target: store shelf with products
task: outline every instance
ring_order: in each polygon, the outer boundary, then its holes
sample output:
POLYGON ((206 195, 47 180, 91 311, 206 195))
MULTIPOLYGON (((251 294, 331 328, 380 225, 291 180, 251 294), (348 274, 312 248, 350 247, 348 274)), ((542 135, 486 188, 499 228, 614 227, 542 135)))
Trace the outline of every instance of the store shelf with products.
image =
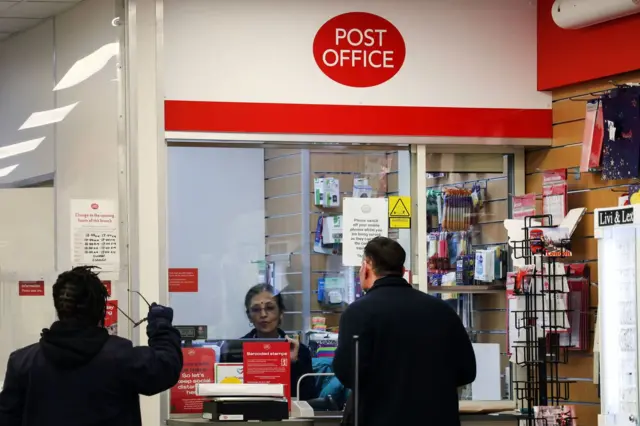
MULTIPOLYGON (((331 152, 315 150, 310 152, 310 167, 309 188, 311 196, 309 209, 310 213, 311 253, 312 260, 311 283, 311 315, 317 319, 314 328, 333 330, 338 326, 340 315, 346 305, 342 300, 343 296, 347 304, 359 296, 358 267, 344 267, 342 263, 342 234, 341 221, 345 197, 368 198, 383 198, 398 194, 399 186, 399 151, 371 151, 331 152), (334 303, 330 299, 329 285, 335 288, 344 288, 343 279, 350 294, 340 295, 340 303, 334 303), (332 230, 324 228, 335 226, 339 230, 333 247, 327 244, 327 238, 331 239, 332 230), (322 228, 322 241, 318 241, 320 229, 322 228), (324 318, 324 324, 318 324, 319 318, 324 318), (333 199, 326 199, 334 191, 333 199), (338 221, 334 226, 334 218, 338 221)), ((398 239, 398 230, 389 230, 389 237, 398 239)), ((409 152, 403 152, 407 157, 409 152)))
MULTIPOLYGON (((511 156, 500 154, 434 154, 427 154, 426 162, 427 230, 427 263, 428 291, 447 301, 460 315, 473 342, 499 345, 503 398, 510 398, 510 373, 506 342, 505 317, 506 313, 505 282, 509 261, 507 246, 507 234, 503 221, 509 218, 509 190, 513 176, 509 175, 511 156), (475 268, 476 256, 485 266, 492 265, 488 268, 475 268)), ((463 392, 463 398, 468 397, 467 392, 463 392)))
POLYGON ((513 382, 515 397, 526 411, 526 425, 536 425, 550 416, 553 420, 560 418, 568 424, 575 424, 578 419, 574 405, 570 403, 572 387, 577 381, 561 376, 559 366, 568 364, 571 351, 577 348, 573 339, 582 340, 572 331, 579 325, 572 321, 574 313, 584 307, 571 305, 570 268, 564 263, 571 255, 571 231, 565 234, 562 228, 554 225, 552 215, 536 216, 528 216, 523 219, 523 240, 510 241, 512 251, 519 264, 511 279, 509 313, 509 347, 511 351, 511 361, 523 369, 522 374, 513 382))
MULTIPOLYGON (((599 258, 597 242, 594 236, 594 211, 599 208, 615 207, 620 202, 625 202, 624 198, 631 185, 640 185, 640 179, 633 177, 626 179, 603 179, 602 169, 598 167, 580 170, 583 148, 589 144, 584 144, 586 127, 588 136, 591 128, 587 125, 587 102, 596 100, 598 96, 616 88, 616 84, 640 82, 640 71, 614 76, 553 90, 553 142, 551 147, 528 151, 526 155, 526 192, 541 195, 544 173, 553 170, 564 170, 567 175, 567 200, 568 208, 585 207, 588 211, 576 230, 573 239, 576 243, 569 261, 575 264, 583 264, 591 270, 589 283, 591 303, 589 319, 590 329, 595 330, 595 315, 599 305, 598 296, 599 258)), ((593 338, 592 334, 586 353, 571 358, 568 364, 559 366, 561 376, 575 379, 576 383, 572 385, 571 398, 576 405, 576 411, 582 426, 597 426, 597 416, 600 411, 600 398, 598 392, 597 379, 594 375, 594 359, 591 347, 593 338)), ((538 202, 538 213, 542 212, 540 200, 538 202)))
MULTIPOLYGON (((287 310, 282 325, 287 331, 306 332, 312 326, 321 330, 334 330, 338 325, 341 312, 356 296, 357 267, 343 267, 341 251, 343 201, 345 197, 367 197, 378 198, 398 194, 400 174, 398 157, 400 152, 394 150, 356 149, 265 149, 265 228, 266 262, 275 265, 273 284, 283 297, 287 310), (337 291, 326 291, 329 286, 337 291)), ((389 230, 390 238, 399 238, 401 233, 405 232, 405 249, 408 250, 408 230, 389 230)), ((406 157, 404 179, 409 180, 409 151, 401 151, 406 157)))

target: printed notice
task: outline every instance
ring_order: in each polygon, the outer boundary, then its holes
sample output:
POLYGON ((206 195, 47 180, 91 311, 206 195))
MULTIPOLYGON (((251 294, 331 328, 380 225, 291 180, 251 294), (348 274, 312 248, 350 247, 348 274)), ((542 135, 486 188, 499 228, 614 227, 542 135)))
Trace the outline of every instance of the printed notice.
POLYGON ((198 268, 169 268, 168 275, 168 280, 169 292, 198 292, 198 268))
POLYGON ((183 368, 178 383, 171 389, 170 398, 170 412, 173 414, 202 414, 204 398, 196 395, 196 388, 198 383, 215 383, 214 373, 215 367, 215 351, 210 348, 183 348, 183 368))
POLYGON ((360 266, 362 261, 363 251, 367 243, 372 239, 379 236, 387 237, 389 228, 388 215, 388 200, 385 198, 344 198, 343 215, 343 249, 342 262, 344 266, 360 266))
POLYGON ((45 296, 45 285, 44 281, 19 281, 19 296, 45 296))
POLYGON ((112 200, 73 199, 71 203, 71 242, 72 264, 76 266, 80 265, 99 266, 103 272, 119 272, 120 263, 119 244, 119 223, 117 211, 117 204, 112 200))
POLYGON ((118 335, 118 300, 108 300, 107 303, 106 308, 104 325, 110 335, 118 335))
POLYGON ((290 359, 291 355, 289 342, 275 341, 273 342, 247 342, 243 343, 243 368, 244 382, 250 384, 280 384, 284 385, 284 392, 287 399, 291 402, 290 375, 290 370, 291 366, 290 359))

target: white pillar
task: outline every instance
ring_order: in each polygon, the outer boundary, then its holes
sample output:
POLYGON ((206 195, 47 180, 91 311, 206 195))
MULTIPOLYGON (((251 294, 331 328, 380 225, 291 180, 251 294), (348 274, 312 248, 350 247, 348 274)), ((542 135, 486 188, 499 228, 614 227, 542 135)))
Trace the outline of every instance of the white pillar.
MULTIPOLYGON (((126 73, 127 77, 128 129, 130 175, 129 186, 130 248, 130 276, 131 288, 139 291, 150 301, 167 304, 166 221, 165 180, 166 163, 165 159, 163 91, 161 71, 163 0, 128 0, 126 24, 127 40, 127 52, 126 73)), ((154 426, 164 424, 168 413, 168 399, 165 395, 141 398, 142 420, 143 425, 154 426)), ((133 294, 130 300, 132 312, 141 318, 147 314, 148 306, 133 294)), ((144 327, 139 327, 133 335, 134 343, 147 344, 147 338, 144 327)))

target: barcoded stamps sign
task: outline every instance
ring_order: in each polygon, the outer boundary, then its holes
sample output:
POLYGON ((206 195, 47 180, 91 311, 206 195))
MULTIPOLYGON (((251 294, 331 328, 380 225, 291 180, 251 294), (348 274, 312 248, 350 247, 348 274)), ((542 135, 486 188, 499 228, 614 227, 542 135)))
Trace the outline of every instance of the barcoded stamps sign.
POLYGON ((364 248, 369 241, 374 238, 380 236, 388 237, 388 219, 387 214, 388 206, 388 202, 386 198, 344 198, 343 215, 343 247, 342 262, 344 266, 360 266, 362 262, 364 248))

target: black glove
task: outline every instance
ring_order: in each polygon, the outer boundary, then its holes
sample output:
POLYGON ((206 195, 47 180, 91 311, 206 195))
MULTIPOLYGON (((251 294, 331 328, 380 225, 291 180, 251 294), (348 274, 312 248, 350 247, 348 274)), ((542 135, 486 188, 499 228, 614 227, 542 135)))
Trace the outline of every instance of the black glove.
POLYGON ((149 323, 167 322, 167 323, 171 324, 173 319, 173 310, 172 308, 156 304, 157 303, 152 303, 150 307, 149 312, 147 317, 149 323))

